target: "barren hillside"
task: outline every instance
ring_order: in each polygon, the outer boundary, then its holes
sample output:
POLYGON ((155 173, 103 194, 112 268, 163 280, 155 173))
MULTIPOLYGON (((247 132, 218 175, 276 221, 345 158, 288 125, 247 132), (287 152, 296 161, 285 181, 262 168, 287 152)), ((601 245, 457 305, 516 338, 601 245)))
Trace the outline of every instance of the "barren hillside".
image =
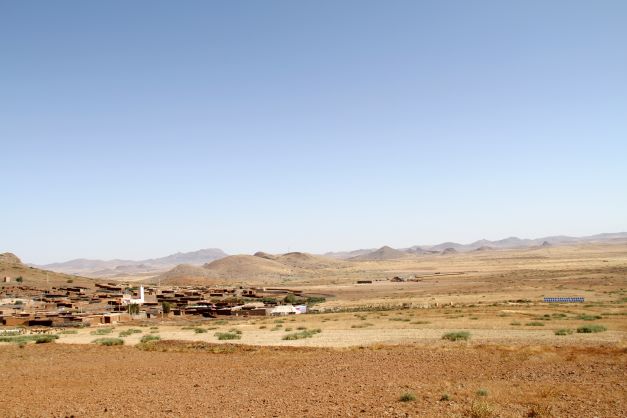
POLYGON ((48 271, 25 265, 21 261, 18 257, 11 253, 4 253, 0 255, 0 279, 7 277, 11 278, 9 283, 0 282, 0 286, 13 285, 25 285, 38 287, 53 286, 65 286, 69 284, 78 286, 91 287, 95 284, 94 280, 83 277, 48 271))
POLYGON ((389 260, 404 258, 410 256, 406 252, 395 249, 388 246, 383 246, 377 250, 369 253, 354 257, 348 260, 361 261, 389 260))

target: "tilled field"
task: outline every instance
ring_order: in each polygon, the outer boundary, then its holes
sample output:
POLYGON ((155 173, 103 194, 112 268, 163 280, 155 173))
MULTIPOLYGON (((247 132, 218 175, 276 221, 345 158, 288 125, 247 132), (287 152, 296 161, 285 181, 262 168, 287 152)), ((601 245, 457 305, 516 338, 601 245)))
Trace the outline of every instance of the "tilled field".
POLYGON ((0 393, 0 415, 5 416, 204 416, 464 416, 479 417, 502 416, 614 417, 627 416, 627 350, 617 347, 482 346, 463 343, 444 343, 433 345, 374 346, 366 348, 336 349, 281 347, 257 347, 166 342, 155 344, 156 351, 145 351, 132 347, 79 346, 54 344, 29 345, 22 348, 12 345, 0 346, 2 386, 0 393), (405 393, 415 394, 415 400, 401 402, 399 398, 405 393))

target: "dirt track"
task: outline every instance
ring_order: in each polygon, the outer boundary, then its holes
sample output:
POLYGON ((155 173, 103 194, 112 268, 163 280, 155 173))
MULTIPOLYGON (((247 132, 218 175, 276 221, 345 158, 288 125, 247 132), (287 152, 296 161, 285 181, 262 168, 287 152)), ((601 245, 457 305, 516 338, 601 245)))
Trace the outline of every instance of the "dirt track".
POLYGON ((182 352, 179 345, 169 346, 174 352, 142 351, 136 348, 60 345, 54 344, 0 347, 0 372, 3 388, 0 392, 1 416, 355 416, 525 416, 534 411, 542 416, 599 417, 627 416, 627 354, 623 348, 609 348, 469 346, 464 343, 442 343, 441 347, 403 346, 339 350, 330 349, 254 347, 236 348, 234 352, 223 354, 196 351, 182 352), (399 396, 405 392, 414 392, 416 401, 400 403, 399 396), (487 397, 476 394, 479 389, 487 389, 487 397), (451 400, 439 400, 447 392, 451 400))

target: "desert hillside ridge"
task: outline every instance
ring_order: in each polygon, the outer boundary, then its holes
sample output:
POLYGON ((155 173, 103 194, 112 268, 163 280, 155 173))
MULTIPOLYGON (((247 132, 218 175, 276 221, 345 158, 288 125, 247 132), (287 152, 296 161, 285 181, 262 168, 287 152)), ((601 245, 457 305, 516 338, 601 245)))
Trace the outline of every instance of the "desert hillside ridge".
POLYGON ((353 267, 351 262, 300 252, 293 252, 282 254, 271 254, 263 252, 257 252, 253 255, 242 254, 228 256, 201 266, 180 265, 151 279, 151 283, 157 281, 168 284, 197 283, 209 281, 225 283, 264 281, 271 281, 280 278, 320 274, 324 272, 336 272, 353 267))
POLYGON ((139 260, 116 259, 110 260, 87 259, 81 258, 59 263, 54 263, 43 265, 33 265, 33 267, 41 268, 62 273, 82 275, 101 278, 151 273, 155 274, 166 271, 178 265, 183 264, 202 266, 202 265, 227 256, 225 252, 216 248, 209 248, 190 252, 179 252, 164 257, 139 260))
POLYGON ((0 286, 21 286, 19 285, 39 287, 46 286, 52 287, 65 286, 79 286, 91 288, 95 285, 95 281, 88 278, 41 269, 31 266, 26 265, 15 254, 8 252, 0 253, 0 286))
MULTIPOLYGON (((519 249, 541 247, 582 244, 589 243, 609 243, 614 242, 618 243, 627 242, 627 232, 619 232, 615 233, 604 233, 587 236, 575 237, 562 235, 556 236, 552 236, 530 239, 524 239, 516 237, 510 237, 493 241, 485 239, 481 239, 468 244, 462 244, 454 242, 445 242, 434 245, 416 245, 404 248, 400 248, 384 247, 377 249, 366 249, 351 251, 326 252, 324 256, 331 258, 358 260, 371 260, 381 256, 376 252, 387 252, 385 251, 380 251, 384 248, 389 248, 414 255, 427 255, 440 254, 447 249, 450 254, 452 249, 458 252, 470 252, 481 248, 481 251, 511 249, 519 249)), ((395 253, 389 253, 390 256, 395 253)))

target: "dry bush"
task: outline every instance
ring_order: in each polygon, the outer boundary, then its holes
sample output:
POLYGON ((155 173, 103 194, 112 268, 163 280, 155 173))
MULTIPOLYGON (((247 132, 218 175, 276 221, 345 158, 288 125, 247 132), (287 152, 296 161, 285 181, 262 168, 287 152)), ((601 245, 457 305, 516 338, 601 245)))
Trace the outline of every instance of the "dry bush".
POLYGON ((471 406, 469 411, 469 416, 472 418, 489 418, 494 416, 494 411, 492 407, 488 403, 484 401, 474 401, 471 406))

